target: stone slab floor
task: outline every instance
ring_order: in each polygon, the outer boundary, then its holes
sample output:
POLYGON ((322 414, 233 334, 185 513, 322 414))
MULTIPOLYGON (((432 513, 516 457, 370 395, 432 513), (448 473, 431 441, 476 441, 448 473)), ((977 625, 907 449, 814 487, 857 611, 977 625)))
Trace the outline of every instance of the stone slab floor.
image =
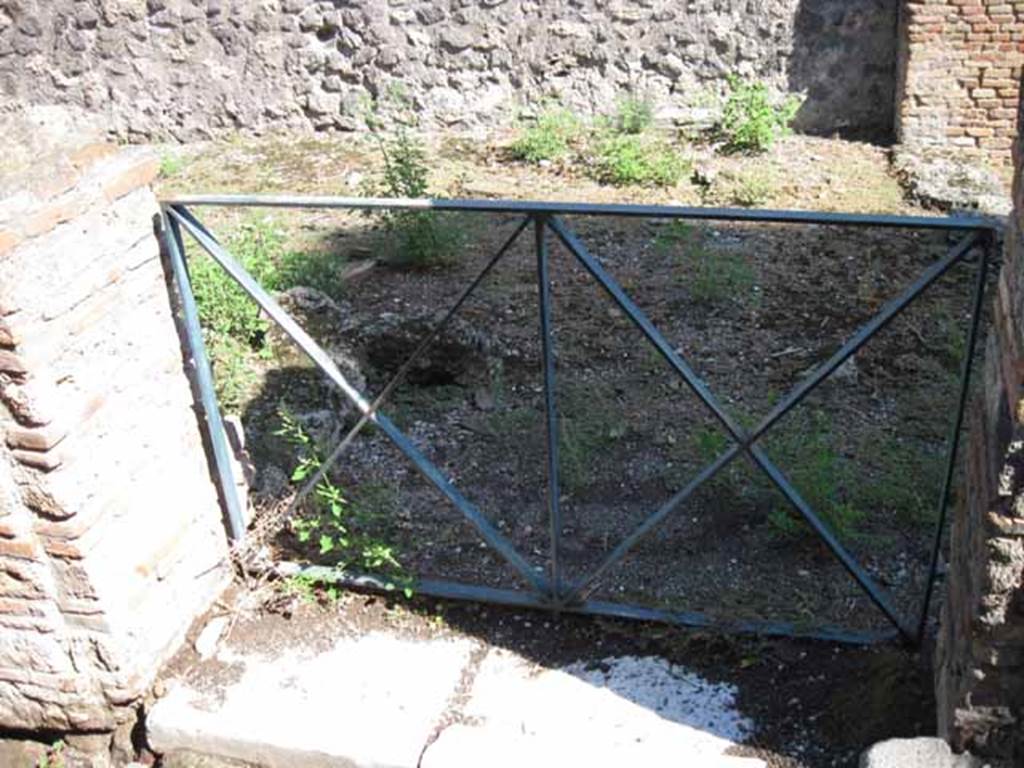
POLYGON ((754 725, 736 711, 732 686, 709 683, 694 673, 656 657, 613 657, 546 670, 510 651, 464 637, 417 637, 382 630, 327 638, 315 632, 303 637, 235 636, 216 642, 224 624, 211 624, 199 636, 195 646, 204 660, 186 666, 168 681, 166 694, 156 702, 147 718, 148 742, 173 765, 175 754, 195 753, 274 767, 458 768, 584 765, 595 768, 632 766, 706 768, 764 768, 764 761, 725 754, 750 731, 754 725))

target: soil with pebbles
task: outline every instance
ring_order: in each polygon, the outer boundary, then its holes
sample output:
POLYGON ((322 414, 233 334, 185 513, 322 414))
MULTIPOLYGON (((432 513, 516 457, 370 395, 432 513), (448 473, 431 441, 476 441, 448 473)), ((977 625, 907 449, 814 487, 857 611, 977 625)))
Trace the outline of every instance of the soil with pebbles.
MULTIPOLYGON (((656 220, 574 217, 566 221, 737 421, 749 427, 953 243, 949 236, 922 232, 787 225, 694 224, 686 229, 656 220)), ((854 510, 841 539, 906 617, 919 611, 952 404, 973 275, 971 262, 952 271, 765 438, 764 447, 802 494, 838 515, 854 510)), ((890 645, 870 650, 781 639, 739 639, 661 626, 448 603, 419 596, 396 610, 377 598, 349 595, 326 614, 289 602, 289 621, 315 632, 319 621, 345 620, 366 629, 400 620, 425 632, 442 630, 416 613, 443 614, 446 625, 552 664, 618 653, 656 653, 739 687, 741 708, 759 724, 752 750, 776 766, 854 765, 857 752, 877 739, 932 731, 928 658, 890 645)), ((565 583, 586 579, 616 545, 729 444, 704 407, 565 249, 549 235, 561 454, 561 555, 565 583)), ((526 232, 463 309, 457 320, 487 340, 484 359, 450 344, 442 374, 416 377, 397 388, 384 409, 535 568, 547 570, 549 549, 536 267, 531 232, 526 232)), ((891 627, 833 557, 795 518, 757 468, 740 459, 675 513, 597 584, 596 598, 703 613, 727 623, 742 619, 788 621, 800 630, 823 624, 875 630, 891 627)), ((761 159, 696 157, 711 190, 685 184, 673 190, 613 189, 594 184, 568 164, 539 169, 508 163, 501 144, 445 139, 436 145, 433 187, 451 196, 726 205, 746 174, 768 175, 768 207, 920 213, 902 199, 881 147, 791 136, 761 159)), ((367 512, 372 535, 393 545, 409 573, 520 590, 523 583, 381 435, 367 431, 358 438, 333 473, 355 507, 367 512)), ((275 215, 297 245, 337 255, 337 269, 348 278, 337 300, 350 316, 371 324, 382 315, 430 319, 453 302, 516 224, 514 217, 461 216, 466 245, 453 265, 421 270, 394 270, 376 261, 380 238, 374 219, 334 211, 275 215)), ((291 148, 263 143, 205 149, 165 190, 352 193, 375 168, 369 152, 356 141, 291 148)), ((308 417, 308 427, 328 448, 352 418, 339 418, 315 371, 270 361, 242 412, 264 505, 287 499, 295 451, 274 434, 280 404, 308 417)), ((398 343, 387 356, 356 348, 371 396, 381 390, 409 347, 398 343)), ((279 558, 330 561, 286 531, 272 543, 279 558)), ((242 214, 214 211, 207 220, 228 227, 242 214)), ((330 327, 315 334, 328 346, 330 327)))

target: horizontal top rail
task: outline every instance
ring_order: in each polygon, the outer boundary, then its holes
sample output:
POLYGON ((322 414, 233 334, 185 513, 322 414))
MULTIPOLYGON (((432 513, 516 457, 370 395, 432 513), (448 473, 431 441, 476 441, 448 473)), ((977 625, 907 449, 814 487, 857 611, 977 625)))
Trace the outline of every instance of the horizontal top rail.
POLYGON ((429 199, 273 195, 207 194, 169 197, 160 201, 166 205, 221 206, 327 209, 394 209, 557 215, 614 216, 775 223, 943 230, 1001 230, 1001 223, 995 219, 976 216, 910 216, 806 211, 626 204, 608 204, 573 202, 470 199, 429 199))

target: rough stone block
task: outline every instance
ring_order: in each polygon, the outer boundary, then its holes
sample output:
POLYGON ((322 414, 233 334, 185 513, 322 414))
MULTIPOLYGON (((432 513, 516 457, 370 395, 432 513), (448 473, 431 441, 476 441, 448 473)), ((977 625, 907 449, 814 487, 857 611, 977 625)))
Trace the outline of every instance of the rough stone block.
POLYGON ((44 427, 29 428, 15 427, 7 428, 6 439, 8 446, 35 451, 48 451, 62 441, 67 436, 67 430, 65 426, 52 423, 44 427))
POLYGON ((103 193, 107 200, 112 202, 134 191, 151 183, 156 177, 159 172, 159 159, 147 152, 142 155, 122 163, 122 167, 110 172, 108 177, 102 183, 103 193))
POLYGON ((859 764, 860 768, 984 768, 984 763, 979 759, 968 754, 955 755, 946 741, 936 738, 922 737, 911 739, 893 739, 878 743, 862 754, 859 764))
POLYGON ((269 658, 221 649, 218 660, 239 665, 242 675, 219 691, 206 693, 181 682, 154 705, 147 719, 147 740, 157 753, 186 750, 273 766, 373 765, 414 768, 469 660, 472 647, 467 641, 408 641, 376 632, 357 638, 342 638, 325 650, 287 654, 269 658), (346 680, 344 696, 338 696, 337 680, 346 680), (262 702, 273 700, 277 706, 268 709, 262 702))

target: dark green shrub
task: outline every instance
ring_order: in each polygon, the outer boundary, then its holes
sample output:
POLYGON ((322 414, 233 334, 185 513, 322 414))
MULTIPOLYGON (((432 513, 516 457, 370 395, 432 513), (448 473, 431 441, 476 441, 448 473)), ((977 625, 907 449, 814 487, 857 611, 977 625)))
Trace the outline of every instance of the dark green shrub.
POLYGON ((725 141, 724 149, 729 152, 763 152, 770 148, 776 138, 788 134, 792 122, 801 104, 801 99, 791 96, 780 102, 773 98, 765 83, 747 81, 734 74, 728 77, 729 94, 724 105, 719 131, 725 141))

